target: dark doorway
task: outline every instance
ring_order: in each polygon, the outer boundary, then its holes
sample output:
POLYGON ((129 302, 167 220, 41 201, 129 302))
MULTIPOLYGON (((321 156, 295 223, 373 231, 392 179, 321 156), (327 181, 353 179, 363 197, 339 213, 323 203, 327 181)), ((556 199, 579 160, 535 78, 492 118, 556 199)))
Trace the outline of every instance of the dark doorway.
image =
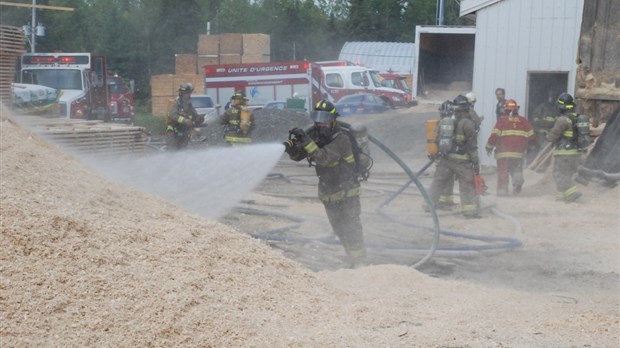
POLYGON ((475 39, 475 34, 465 33, 421 33, 419 37, 418 68, 418 81, 417 94, 422 95, 426 91, 433 88, 446 89, 450 89, 452 85, 456 83, 460 90, 465 91, 470 90, 473 78, 473 70, 475 39))
MULTIPOLYGON (((526 115, 531 122, 533 117, 533 112, 536 107, 544 102, 549 98, 557 99, 560 93, 567 91, 568 81, 568 72, 528 72, 527 93, 527 104, 526 115)), ((522 107, 522 113, 524 110, 522 107)))

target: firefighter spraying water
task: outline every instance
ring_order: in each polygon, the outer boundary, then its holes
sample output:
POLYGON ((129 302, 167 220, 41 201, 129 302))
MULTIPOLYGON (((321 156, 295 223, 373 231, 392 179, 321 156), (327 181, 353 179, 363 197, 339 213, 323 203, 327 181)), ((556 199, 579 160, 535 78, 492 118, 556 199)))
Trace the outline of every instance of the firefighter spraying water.
POLYGON ((284 143, 285 151, 293 161, 307 160, 314 167, 319 180, 319 198, 323 204, 333 230, 341 242, 353 266, 363 264, 366 256, 366 252, 360 216, 361 212, 361 205, 360 201, 361 189, 360 181, 367 180, 372 162, 369 154, 365 129, 361 128, 345 130, 336 120, 339 116, 334 105, 329 101, 321 100, 315 106, 311 115, 314 125, 306 130, 295 128, 290 131, 289 139, 284 143))

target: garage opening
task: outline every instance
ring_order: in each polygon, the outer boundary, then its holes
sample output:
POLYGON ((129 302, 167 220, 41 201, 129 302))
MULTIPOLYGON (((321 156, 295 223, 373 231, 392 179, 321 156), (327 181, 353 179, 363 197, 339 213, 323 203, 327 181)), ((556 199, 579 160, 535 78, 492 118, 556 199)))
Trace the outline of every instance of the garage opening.
POLYGON ((475 28, 467 27, 423 26, 416 27, 417 62, 417 85, 414 91, 417 95, 433 99, 434 94, 441 98, 441 92, 451 90, 460 93, 471 90, 473 78, 473 72, 475 41, 475 28))

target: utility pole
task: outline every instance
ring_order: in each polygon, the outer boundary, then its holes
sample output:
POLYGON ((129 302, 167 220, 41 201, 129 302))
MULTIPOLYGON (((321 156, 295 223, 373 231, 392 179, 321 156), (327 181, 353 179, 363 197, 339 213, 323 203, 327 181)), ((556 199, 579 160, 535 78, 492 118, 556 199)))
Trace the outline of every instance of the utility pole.
POLYGON ((35 47, 35 39, 36 35, 35 35, 39 30, 39 26, 36 26, 36 10, 35 8, 36 4, 36 0, 32 0, 32 20, 30 28, 31 34, 31 53, 35 53, 36 52, 35 47))
POLYGON ((436 25, 444 25, 444 0, 437 0, 436 22, 436 25))

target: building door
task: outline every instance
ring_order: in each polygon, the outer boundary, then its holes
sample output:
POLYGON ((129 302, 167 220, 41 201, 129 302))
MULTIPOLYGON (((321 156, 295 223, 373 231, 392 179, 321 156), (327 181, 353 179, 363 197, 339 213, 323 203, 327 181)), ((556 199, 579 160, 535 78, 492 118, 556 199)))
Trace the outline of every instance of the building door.
POLYGON ((561 92, 567 92, 568 80, 568 72, 528 72, 527 91, 527 109, 521 108, 521 113, 525 113, 529 120, 533 122, 533 112, 537 106, 544 102, 550 97, 554 102, 561 92))

